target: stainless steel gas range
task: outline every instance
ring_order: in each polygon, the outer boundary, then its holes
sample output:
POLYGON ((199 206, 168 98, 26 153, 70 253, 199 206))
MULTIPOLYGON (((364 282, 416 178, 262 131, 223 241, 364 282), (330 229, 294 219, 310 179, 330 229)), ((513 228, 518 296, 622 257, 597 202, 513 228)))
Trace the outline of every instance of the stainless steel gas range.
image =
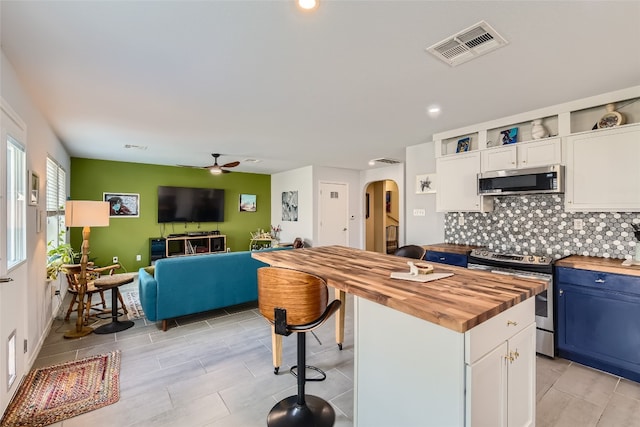
POLYGON ((529 255, 505 254, 494 252, 484 249, 473 249, 468 258, 468 268, 506 275, 544 280, 548 282, 548 289, 535 297, 536 327, 536 351, 550 357, 554 357, 555 352, 554 337, 553 290, 553 261, 552 257, 529 255))

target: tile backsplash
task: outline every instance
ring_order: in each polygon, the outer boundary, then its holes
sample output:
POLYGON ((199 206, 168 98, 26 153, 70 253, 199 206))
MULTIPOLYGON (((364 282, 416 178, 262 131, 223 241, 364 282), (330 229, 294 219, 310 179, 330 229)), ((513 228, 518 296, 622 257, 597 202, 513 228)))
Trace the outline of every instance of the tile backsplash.
POLYGON ((640 224, 640 213, 592 212, 564 212, 564 195, 552 195, 538 194, 522 196, 504 196, 494 197, 494 211, 489 213, 446 213, 445 218, 445 241, 448 243, 480 245, 499 252, 540 255, 550 255, 556 258, 572 254, 624 259, 634 257, 637 243, 631 224, 640 224), (582 230, 576 229, 574 220, 582 220, 582 230))

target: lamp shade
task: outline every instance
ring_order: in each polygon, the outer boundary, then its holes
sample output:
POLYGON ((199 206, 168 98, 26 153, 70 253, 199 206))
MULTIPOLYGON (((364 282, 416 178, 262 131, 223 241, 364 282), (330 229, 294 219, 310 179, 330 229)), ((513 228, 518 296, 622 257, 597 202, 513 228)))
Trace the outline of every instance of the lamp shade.
POLYGON ((97 201, 89 201, 71 200, 66 202, 65 213, 65 225, 68 227, 83 227, 87 226, 91 227, 108 226, 109 222, 110 205, 109 202, 97 201))

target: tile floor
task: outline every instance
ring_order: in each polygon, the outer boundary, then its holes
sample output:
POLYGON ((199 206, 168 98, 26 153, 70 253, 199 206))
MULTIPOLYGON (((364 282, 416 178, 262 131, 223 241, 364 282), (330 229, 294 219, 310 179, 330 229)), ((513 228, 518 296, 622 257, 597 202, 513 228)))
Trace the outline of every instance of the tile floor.
MULTIPOLYGON (((283 365, 280 375, 274 375, 271 363, 270 328, 260 315, 254 303, 177 319, 167 332, 162 332, 157 324, 140 318, 132 329, 111 335, 92 335, 76 340, 64 340, 62 333, 75 325, 73 316, 70 323, 56 320, 33 367, 40 367, 118 349, 122 350, 121 383, 121 398, 117 403, 59 423, 54 427, 95 426, 120 426, 241 427, 266 426, 266 414, 277 401, 296 392, 296 379, 286 372, 296 359, 295 335, 284 339, 283 365)), ((587 368, 563 359, 537 358, 537 427, 591 426, 608 427, 640 426, 640 384, 587 368)), ((327 381, 307 383, 307 393, 321 396, 332 404, 336 413, 336 427, 353 426, 353 339, 352 298, 348 302, 344 349, 340 352, 335 344, 333 319, 315 332, 322 344, 309 334, 307 340, 307 362, 326 371, 327 381)))

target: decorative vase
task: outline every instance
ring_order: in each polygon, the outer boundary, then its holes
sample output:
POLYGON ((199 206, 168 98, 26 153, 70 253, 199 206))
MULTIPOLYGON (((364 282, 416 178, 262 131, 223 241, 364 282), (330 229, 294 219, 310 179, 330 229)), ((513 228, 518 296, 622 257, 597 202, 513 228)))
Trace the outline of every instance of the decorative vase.
POLYGON ((542 124, 542 120, 540 119, 536 119, 532 121, 532 137, 534 140, 548 137, 550 135, 542 124))

